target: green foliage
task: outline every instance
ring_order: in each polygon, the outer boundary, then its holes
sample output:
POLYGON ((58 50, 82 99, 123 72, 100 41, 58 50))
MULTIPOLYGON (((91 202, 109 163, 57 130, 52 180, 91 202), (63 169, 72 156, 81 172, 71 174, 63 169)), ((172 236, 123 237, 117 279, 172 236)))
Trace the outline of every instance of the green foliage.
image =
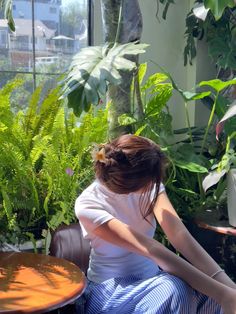
POLYGON ((110 48, 108 43, 103 46, 88 47, 81 50, 73 59, 65 84, 63 95, 68 97, 68 106, 73 109, 76 115, 80 116, 83 111, 87 112, 90 108, 91 104, 95 105, 99 104, 100 98, 106 94, 108 84, 118 85, 121 81, 121 77, 120 70, 129 71, 133 71, 136 67, 136 63, 127 59, 125 56, 130 55, 134 56, 145 52, 146 44, 129 43, 121 45, 115 44, 110 48))
POLYGON ((21 111, 14 113, 11 109, 11 93, 24 82, 18 79, 7 84, 0 92, 0 142, 1 146, 0 163, 0 217, 1 241, 8 241, 14 243, 18 243, 27 238, 32 238, 32 233, 36 237, 40 236, 43 229, 54 229, 62 223, 68 224, 74 220, 74 203, 77 196, 90 182, 93 177, 92 163, 89 152, 93 142, 104 142, 107 138, 107 110, 91 110, 78 120, 72 112, 67 112, 63 103, 59 98, 59 88, 53 90, 42 100, 41 87, 35 91, 25 112, 21 111))
POLYGON ((235 4, 234 0, 204 0, 204 5, 207 9, 208 7, 214 15, 216 19, 219 19, 222 15, 226 7, 234 7, 235 5, 235 4))
MULTIPOLYGON (((196 211, 202 211, 213 206, 217 208, 223 204, 224 200, 225 181, 221 181, 215 189, 208 191, 205 195, 202 185, 204 176, 208 174, 215 162, 221 160, 225 153, 225 145, 224 141, 217 142, 215 137, 214 122, 216 117, 223 121, 233 117, 236 113, 234 105, 227 111, 229 104, 227 100, 219 94, 223 90, 229 86, 235 84, 235 80, 231 80, 224 82, 219 79, 199 82, 197 89, 206 88, 210 89, 202 92, 185 91, 180 88, 168 72, 160 73, 156 73, 144 80, 147 67, 144 63, 140 67, 138 75, 141 95, 144 111, 144 118, 138 119, 135 115, 135 111, 130 115, 124 114, 119 117, 120 124, 127 125, 131 125, 135 134, 145 136, 153 140, 159 144, 169 159, 169 163, 167 179, 165 183, 169 196, 177 210, 181 212, 182 217, 188 218, 196 213, 196 211), (208 122, 205 127, 191 127, 188 111, 194 100, 208 100, 211 99, 211 103, 208 122), (172 95, 173 89, 181 96, 185 106, 186 127, 178 130, 173 130, 172 123, 172 117, 169 110, 168 102, 172 95)), ((226 132, 231 132, 231 138, 235 137, 236 132, 232 132, 232 128, 227 126, 226 132)))
POLYGON ((201 39, 205 38, 208 44, 208 52, 210 57, 212 58, 219 68, 226 69, 236 69, 236 63, 235 58, 236 54, 235 35, 235 4, 233 0, 220 0, 216 1, 208 0, 197 0, 196 3, 201 6, 202 4, 203 11, 205 7, 205 13, 206 17, 198 14, 196 8, 191 10, 186 17, 186 46, 184 52, 184 60, 185 66, 189 60, 190 64, 191 64, 196 55, 195 39, 201 39))

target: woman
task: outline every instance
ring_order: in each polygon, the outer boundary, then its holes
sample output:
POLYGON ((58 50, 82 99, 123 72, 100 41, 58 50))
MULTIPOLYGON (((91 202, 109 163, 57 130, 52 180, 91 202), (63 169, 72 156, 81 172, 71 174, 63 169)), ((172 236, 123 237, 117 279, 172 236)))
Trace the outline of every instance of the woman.
POLYGON ((75 211, 82 227, 84 237, 91 241, 91 253, 88 274, 88 286, 83 296, 79 301, 86 300, 86 308, 85 313, 120 313, 124 314, 133 313, 163 314, 180 313, 192 314, 197 313, 220 313, 231 314, 236 313, 236 286, 224 272, 193 238, 187 230, 169 201, 162 183, 165 166, 165 158, 163 154, 155 143, 145 138, 133 135, 123 135, 111 142, 101 146, 99 151, 95 155, 95 165, 96 179, 76 200, 75 211), (157 220, 172 245, 185 257, 188 262, 173 253, 153 238, 156 225, 155 220, 157 220))

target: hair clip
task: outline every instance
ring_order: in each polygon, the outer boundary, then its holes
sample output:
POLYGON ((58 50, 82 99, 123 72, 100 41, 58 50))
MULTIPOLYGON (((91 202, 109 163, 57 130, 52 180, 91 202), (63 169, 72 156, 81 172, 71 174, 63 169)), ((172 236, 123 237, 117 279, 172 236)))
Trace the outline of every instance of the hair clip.
POLYGON ((102 163, 106 163, 107 159, 105 156, 105 148, 103 147, 98 151, 94 151, 92 155, 92 156, 94 160, 94 161, 98 161, 102 163))

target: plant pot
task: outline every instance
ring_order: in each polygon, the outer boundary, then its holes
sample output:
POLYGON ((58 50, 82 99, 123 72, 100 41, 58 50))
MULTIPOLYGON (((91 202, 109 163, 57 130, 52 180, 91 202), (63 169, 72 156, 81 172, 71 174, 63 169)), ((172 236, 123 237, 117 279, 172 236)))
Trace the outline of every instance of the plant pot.
POLYGON ((228 172, 227 177, 227 206, 228 210, 229 224, 235 227, 236 227, 236 169, 232 169, 228 172))

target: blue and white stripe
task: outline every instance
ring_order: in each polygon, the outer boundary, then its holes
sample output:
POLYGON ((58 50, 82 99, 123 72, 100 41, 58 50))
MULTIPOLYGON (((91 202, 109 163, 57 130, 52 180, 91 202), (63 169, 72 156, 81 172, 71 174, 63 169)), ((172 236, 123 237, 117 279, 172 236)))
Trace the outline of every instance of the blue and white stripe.
POLYGON ((219 314, 223 313, 222 309, 215 301, 200 293, 194 290, 187 284, 179 278, 161 271, 156 276, 144 280, 137 276, 131 276, 123 278, 115 278, 107 280, 99 284, 90 282, 83 296, 77 302, 77 313, 82 314, 129 314, 133 313, 140 314, 200 314, 219 314))

